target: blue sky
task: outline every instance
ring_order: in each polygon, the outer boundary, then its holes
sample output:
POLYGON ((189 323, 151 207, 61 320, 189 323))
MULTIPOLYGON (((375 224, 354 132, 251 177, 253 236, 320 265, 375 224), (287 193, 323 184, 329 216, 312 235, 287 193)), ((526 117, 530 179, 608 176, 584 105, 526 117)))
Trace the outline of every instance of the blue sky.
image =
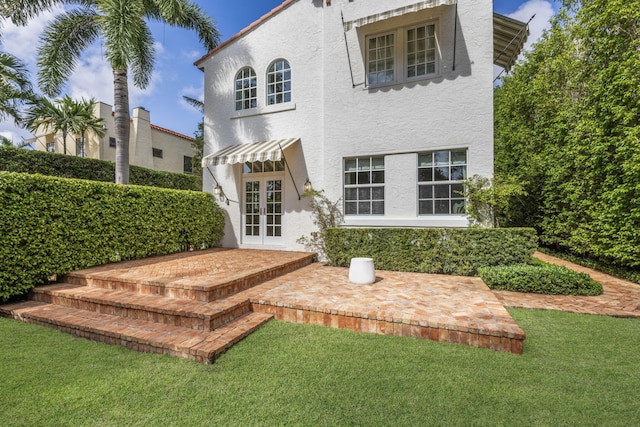
MULTIPOLYGON (((206 53, 205 49, 201 46, 195 33, 154 23, 150 26, 155 37, 157 57, 151 84, 144 91, 130 86, 130 107, 143 106, 151 112, 151 123, 192 136, 202 115, 182 101, 183 94, 201 99, 203 91, 203 74, 192 63, 206 53)), ((86 51, 81 61, 66 87, 65 93, 75 98, 93 98, 113 105, 113 91, 111 70, 102 57, 101 45, 97 44, 86 51)), ((216 21, 223 42, 280 4, 282 0, 195 0, 216 21)), ((5 22, 2 27, 3 41, 0 49, 13 54, 27 62, 32 72, 32 80, 36 78, 36 47, 40 32, 53 15, 50 13, 39 17, 24 28, 19 28, 5 22)), ((537 14, 530 26, 531 34, 528 45, 535 41, 546 27, 549 19, 559 8, 561 2, 553 0, 494 0, 494 11, 526 22, 532 15, 537 14)), ((29 133, 16 127, 10 122, 0 122, 0 134, 18 142, 21 137, 30 137, 29 133)))

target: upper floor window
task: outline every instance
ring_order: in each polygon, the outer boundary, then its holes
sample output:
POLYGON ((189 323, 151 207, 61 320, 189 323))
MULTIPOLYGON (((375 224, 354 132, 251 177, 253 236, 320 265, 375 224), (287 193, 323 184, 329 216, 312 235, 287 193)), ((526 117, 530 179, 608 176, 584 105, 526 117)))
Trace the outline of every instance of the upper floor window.
POLYGON ((237 73, 235 81, 235 94, 236 110, 238 111, 257 107, 257 82, 256 75, 253 69, 249 67, 245 67, 237 73))
POLYGON ((420 215, 457 214, 465 214, 464 183, 467 175, 467 150, 461 150, 440 151, 418 154, 418 202, 420 215))
POLYGON ((116 138, 112 137, 109 137, 109 147, 114 147, 115 149, 116 145, 116 138))
POLYGON ((436 23, 429 23, 416 26, 402 28, 386 34, 366 37, 366 57, 367 81, 369 85, 375 86, 435 76, 438 72, 438 55, 436 23))
POLYGON ((51 153, 55 152, 55 143, 53 142, 48 142, 46 145, 46 151, 51 153))
POLYGON ((394 34, 387 34, 368 38, 368 61, 367 59, 368 80, 370 85, 377 85, 395 81, 395 39, 394 34))
POLYGON ((272 63, 267 72, 267 105, 279 104, 291 101, 291 69, 287 60, 279 59, 272 63))
POLYGON ((156 148, 152 148, 152 153, 153 157, 161 158, 162 160, 163 156, 163 150, 161 149, 156 148))
POLYGON ((407 46, 406 59, 407 63, 406 70, 406 76, 409 78, 432 75, 436 73, 436 51, 435 28, 435 24, 429 24, 413 28, 407 29, 407 46))

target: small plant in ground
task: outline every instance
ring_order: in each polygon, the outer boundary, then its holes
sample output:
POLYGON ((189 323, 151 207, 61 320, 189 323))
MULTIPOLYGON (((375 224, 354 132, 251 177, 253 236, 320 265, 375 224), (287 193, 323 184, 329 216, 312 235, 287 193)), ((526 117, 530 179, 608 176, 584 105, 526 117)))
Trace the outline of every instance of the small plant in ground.
POLYGON ((311 197, 312 220, 314 225, 317 227, 317 231, 312 232, 307 236, 303 236, 297 239, 297 243, 302 244, 309 250, 317 253, 320 260, 325 261, 327 260, 326 234, 328 229, 338 227, 343 221, 343 214, 341 210, 341 198, 336 201, 332 201, 324 194, 324 190, 317 191, 312 190, 304 194, 305 197, 311 197))
POLYGON ((473 224, 481 227, 490 228, 498 228, 500 224, 499 219, 502 213, 508 206, 510 200, 514 197, 523 196, 527 195, 522 186, 513 179, 506 180, 492 179, 478 175, 474 175, 464 181, 464 185, 465 191, 462 193, 467 200, 466 211, 473 224))
POLYGON ((584 273, 579 273, 563 267, 549 264, 541 265, 537 264, 531 265, 516 265, 479 268, 479 275, 489 288, 495 290, 504 290, 517 292, 547 294, 552 295, 578 295, 591 296, 603 294, 603 286, 584 273))

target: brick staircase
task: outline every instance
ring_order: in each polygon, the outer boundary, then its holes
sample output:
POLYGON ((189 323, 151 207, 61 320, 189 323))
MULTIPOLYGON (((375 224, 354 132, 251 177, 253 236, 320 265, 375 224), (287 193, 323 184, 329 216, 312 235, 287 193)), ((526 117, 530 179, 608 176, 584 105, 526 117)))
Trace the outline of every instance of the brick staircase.
POLYGON ((0 314, 27 322, 56 328, 63 332, 96 341, 121 345, 136 351, 161 353, 190 359, 202 363, 213 363, 219 355, 273 317, 269 314, 253 312, 249 299, 256 293, 251 291, 256 285, 310 264, 314 254, 279 252, 277 257, 270 251, 228 250, 215 249, 114 264, 73 272, 61 278, 59 283, 38 287, 31 292, 29 301, 0 306, 0 314))

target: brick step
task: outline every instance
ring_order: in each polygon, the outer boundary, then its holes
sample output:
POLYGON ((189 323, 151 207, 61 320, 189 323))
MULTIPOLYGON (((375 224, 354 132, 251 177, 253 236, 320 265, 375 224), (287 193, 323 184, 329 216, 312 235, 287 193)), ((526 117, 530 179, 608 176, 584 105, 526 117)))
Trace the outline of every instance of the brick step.
POLYGON ((214 331, 198 331, 193 329, 161 324, 138 319, 125 318, 68 307, 32 301, 22 303, 1 306, 2 314, 27 322, 55 328, 66 333, 104 343, 121 345, 135 351, 144 352, 151 352, 186 358, 202 363, 213 363, 219 355, 273 317, 260 313, 249 313, 214 331))
POLYGON ((210 273, 205 276, 173 277, 132 277, 127 270, 122 268, 111 271, 107 270, 103 266, 96 268, 72 272, 61 277, 60 281, 64 283, 138 293, 142 295, 154 295, 208 302, 230 296, 271 279, 299 269, 313 262, 313 254, 306 254, 297 253, 294 260, 268 266, 256 265, 244 270, 222 270, 218 273, 210 273))
POLYGON ((142 295, 131 292, 61 283, 33 288, 31 295, 31 300, 54 304, 116 316, 149 321, 175 326, 184 327, 202 331, 212 331, 250 312, 251 308, 248 298, 232 298, 209 302, 203 302, 186 299, 169 298, 155 295, 142 295))

